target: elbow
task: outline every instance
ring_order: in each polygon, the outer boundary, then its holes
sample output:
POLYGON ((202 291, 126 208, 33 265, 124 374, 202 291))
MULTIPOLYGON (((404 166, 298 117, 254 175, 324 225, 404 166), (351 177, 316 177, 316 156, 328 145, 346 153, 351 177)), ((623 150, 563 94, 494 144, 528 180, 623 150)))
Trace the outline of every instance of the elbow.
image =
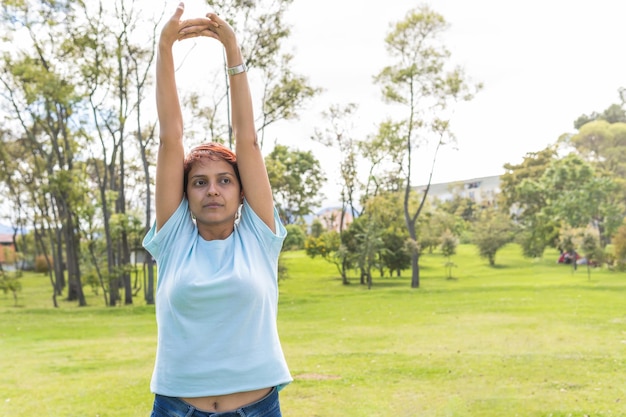
POLYGON ((159 134, 159 139, 161 144, 175 143, 182 141, 183 135, 183 131, 182 126, 180 128, 166 129, 162 129, 159 134))
POLYGON ((255 147, 259 147, 258 136, 254 129, 250 130, 246 129, 243 130, 233 129, 233 137, 235 141, 235 144, 248 145, 255 147))

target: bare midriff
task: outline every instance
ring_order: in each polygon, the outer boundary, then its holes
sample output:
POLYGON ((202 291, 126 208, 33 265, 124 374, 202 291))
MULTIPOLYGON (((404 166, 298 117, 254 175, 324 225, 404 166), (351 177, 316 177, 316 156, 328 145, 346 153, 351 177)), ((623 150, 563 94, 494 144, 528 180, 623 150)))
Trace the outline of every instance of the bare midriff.
POLYGON ((184 401, 198 409, 199 411, 216 412, 222 412, 235 410, 258 401, 271 392, 271 387, 257 390, 236 393, 224 395, 188 398, 180 398, 184 401))

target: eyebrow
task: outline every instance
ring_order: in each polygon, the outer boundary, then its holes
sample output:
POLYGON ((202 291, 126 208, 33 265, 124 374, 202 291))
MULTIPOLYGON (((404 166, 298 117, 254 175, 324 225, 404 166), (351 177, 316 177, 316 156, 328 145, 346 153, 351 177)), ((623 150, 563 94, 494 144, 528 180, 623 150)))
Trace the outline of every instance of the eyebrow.
MULTIPOLYGON (((222 173, 217 173, 216 176, 230 176, 234 177, 236 176, 232 173, 228 172, 220 172, 222 173)), ((197 175, 192 175, 191 178, 208 177, 208 175, 202 174, 195 174, 197 175)))

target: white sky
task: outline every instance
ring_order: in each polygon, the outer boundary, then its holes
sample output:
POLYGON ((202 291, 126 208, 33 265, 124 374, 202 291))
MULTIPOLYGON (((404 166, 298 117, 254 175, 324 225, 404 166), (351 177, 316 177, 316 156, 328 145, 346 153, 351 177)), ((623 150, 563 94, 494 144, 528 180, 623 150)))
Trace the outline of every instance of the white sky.
MULTIPOLYGON (((456 150, 450 149, 439 154, 433 177, 433 182, 445 182, 501 174, 504 163, 519 163, 527 152, 537 151, 556 141, 561 134, 574 131, 573 123, 580 115, 603 110, 619 100, 617 89, 626 86, 626 2, 614 0, 528 0, 524 2, 493 0, 441 0, 428 2, 431 8, 442 15, 450 25, 445 44, 452 53, 451 62, 462 66, 473 80, 485 84, 474 100, 458 107, 452 123, 458 141, 456 150)), ((296 0, 290 10, 289 19, 293 26, 291 39, 297 71, 308 76, 312 84, 326 89, 297 123, 293 123, 281 133, 291 137, 278 137, 280 143, 309 148, 309 136, 315 126, 321 126, 319 114, 331 104, 359 103, 358 129, 364 134, 374 133, 376 124, 383 120, 390 108, 381 102, 380 88, 372 83, 372 79, 389 61, 383 44, 391 23, 403 19, 407 11, 421 3, 407 0, 388 0, 381 2, 350 0, 296 0)), ((413 180, 414 184, 426 183, 430 164, 426 163, 413 180)), ((328 152, 317 154, 330 171, 337 172, 328 152)), ((330 178, 326 193, 330 202, 339 198, 330 178)))
MULTIPOLYGON (((519 163, 527 152, 537 151, 556 141, 561 134, 573 131, 573 123, 580 115, 603 110, 618 100, 617 89, 626 85, 626 2, 619 0, 527 0, 523 2, 496 0, 431 0, 428 4, 450 24, 446 40, 452 63, 461 65, 473 80, 484 84, 484 88, 474 100, 458 107, 452 125, 458 141, 456 150, 449 148, 439 154, 433 177, 433 182, 447 182, 501 174, 504 163, 519 163)), ((293 28, 288 50, 294 54, 294 71, 309 77, 311 84, 325 89, 302 114, 299 121, 279 124, 266 132, 266 149, 270 151, 273 141, 295 148, 314 151, 328 175, 327 185, 321 190, 325 195, 325 205, 338 203, 339 193, 336 179, 338 156, 309 140, 316 128, 324 127, 320 114, 334 104, 358 103, 359 110, 355 119, 355 136, 364 137, 375 132, 377 123, 385 119, 391 109, 381 101, 380 89, 371 78, 389 63, 383 42, 391 23, 403 19, 407 11, 423 3, 406 0, 387 0, 380 2, 357 0, 295 0, 287 16, 293 28)), ((416 185, 426 183, 432 155, 426 154, 412 181, 416 185)), ((218 49, 207 51, 196 45, 190 53, 221 64, 221 54, 218 49)), ((206 11, 204 0, 186 0, 186 14, 197 15, 206 11)), ((181 71, 197 71, 197 67, 190 58, 181 71)), ((178 0, 164 0, 169 13, 174 11, 178 0)), ((179 74, 180 78, 198 84, 197 78, 179 74)), ((188 52, 190 43, 186 43, 180 53, 188 52)))

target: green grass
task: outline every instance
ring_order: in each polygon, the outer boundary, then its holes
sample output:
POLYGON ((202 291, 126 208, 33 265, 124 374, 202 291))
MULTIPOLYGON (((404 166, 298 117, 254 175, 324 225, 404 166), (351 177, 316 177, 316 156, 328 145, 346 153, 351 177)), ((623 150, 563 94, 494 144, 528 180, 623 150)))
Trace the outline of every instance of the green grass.
MULTIPOLYGON (((626 274, 596 269, 589 279, 585 268, 573 272, 569 266, 556 265, 556 253, 550 251, 542 261, 522 259, 516 246, 510 244, 496 255, 497 267, 490 268, 471 246, 460 246, 452 281, 445 278, 444 257, 428 253, 421 258, 421 289, 409 288, 409 270, 401 277, 376 277, 371 291, 351 277, 352 285, 343 286, 333 265, 307 258, 302 252, 286 253, 290 277, 280 284, 279 326, 283 347, 295 381, 280 394, 285 417, 365 416, 618 416, 626 416, 626 274)), ((150 306, 102 308, 102 298, 89 294, 90 307, 82 308, 63 302, 60 309, 51 309, 50 282, 39 276, 24 277, 19 307, 13 307, 13 297, 0 295, 0 416, 148 416, 152 399, 148 386, 153 363, 155 344, 154 308, 150 306)))

